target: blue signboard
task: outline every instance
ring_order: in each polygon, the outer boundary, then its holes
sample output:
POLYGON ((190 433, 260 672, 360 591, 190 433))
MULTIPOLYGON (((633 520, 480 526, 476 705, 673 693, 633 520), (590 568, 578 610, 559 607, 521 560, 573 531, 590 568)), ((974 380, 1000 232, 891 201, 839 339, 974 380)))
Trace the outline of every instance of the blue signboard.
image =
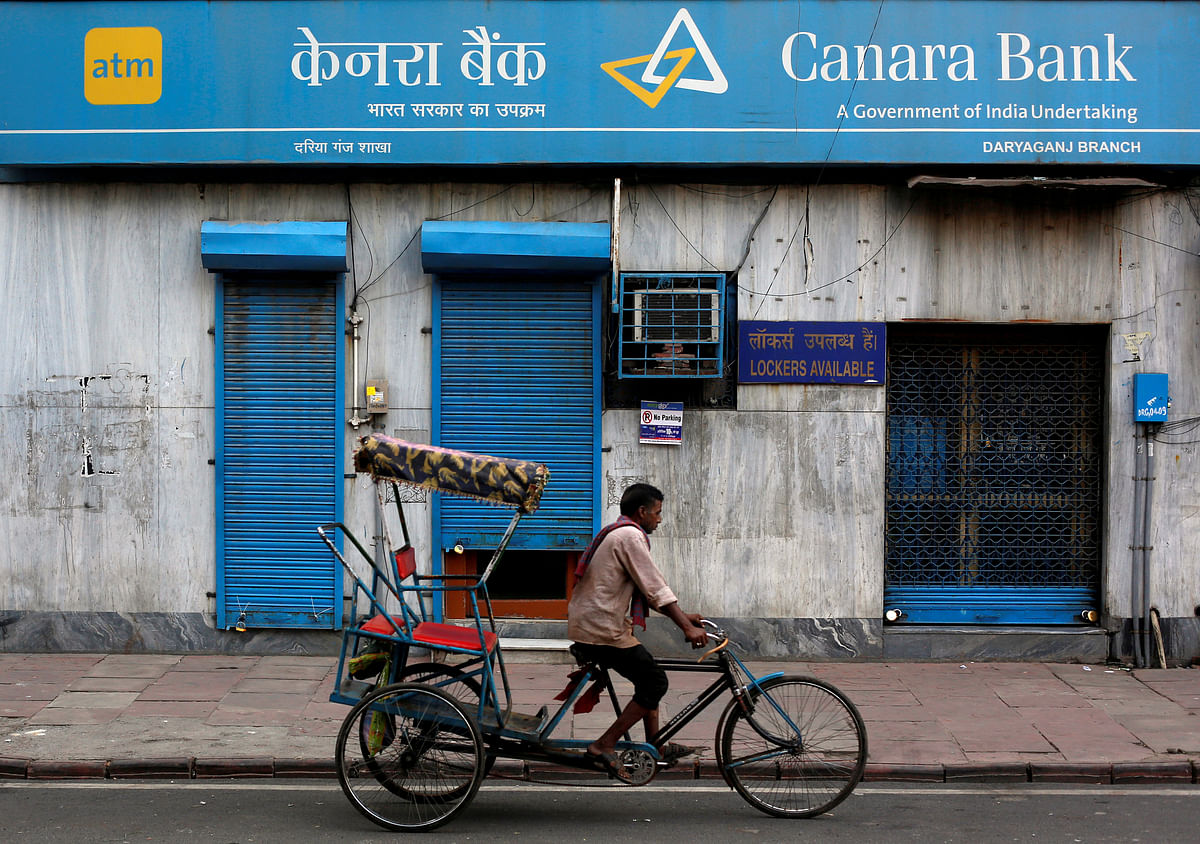
POLYGON ((886 324, 875 322, 781 322, 748 320, 739 322, 739 383, 808 383, 883 384, 885 379, 886 324))
POLYGON ((1169 406, 1168 377, 1167 373, 1137 373, 1133 375, 1134 393, 1134 422, 1167 422, 1169 406))
POLYGON ((171 0, 167 2, 0 2, 0 165, 254 163, 299 165, 604 163, 741 164, 981 163, 1190 165, 1200 162, 1200 101, 1194 94, 1195 45, 1200 41, 1200 3, 1141 0, 839 0, 543 0, 171 0))

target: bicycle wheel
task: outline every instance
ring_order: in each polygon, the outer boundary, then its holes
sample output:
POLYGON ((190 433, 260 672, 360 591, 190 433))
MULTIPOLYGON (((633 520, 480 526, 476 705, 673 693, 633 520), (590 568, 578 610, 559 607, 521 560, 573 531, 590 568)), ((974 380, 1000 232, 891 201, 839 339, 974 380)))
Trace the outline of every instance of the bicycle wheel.
POLYGON ((736 700, 731 701, 722 717, 718 735, 719 763, 726 779, 750 805, 770 815, 795 818, 812 817, 833 808, 849 795, 862 776, 867 756, 866 728, 855 706, 834 686, 813 678, 791 675, 763 681, 762 692, 751 693, 752 712, 748 717, 736 700))
POLYGON ((484 776, 484 749, 481 732, 464 705, 442 690, 423 684, 404 683, 384 687, 371 693, 356 704, 343 723, 337 738, 338 779, 346 795, 361 813, 380 826, 395 831, 429 830, 448 822, 471 802, 484 776), (374 726, 364 748, 361 724, 369 715, 374 726))
MULTIPOLYGON (((418 683, 435 687, 447 693, 463 704, 470 715, 476 718, 480 696, 480 685, 476 679, 468 676, 456 666, 436 663, 415 663, 405 667, 397 681, 401 683, 418 683)), ((364 756, 366 768, 372 769, 374 753, 370 750, 373 743, 390 743, 394 730, 392 716, 383 711, 363 710, 359 720, 359 732, 360 750, 364 756)), ((402 797, 410 797, 409 793, 402 783, 394 782, 386 775, 379 778, 382 785, 402 797)), ((495 754, 487 752, 484 763, 484 778, 489 774, 496 760, 495 754)), ((424 794, 417 799, 455 799, 455 792, 441 795, 424 794)), ((455 791, 468 789, 469 784, 462 784, 455 791)))

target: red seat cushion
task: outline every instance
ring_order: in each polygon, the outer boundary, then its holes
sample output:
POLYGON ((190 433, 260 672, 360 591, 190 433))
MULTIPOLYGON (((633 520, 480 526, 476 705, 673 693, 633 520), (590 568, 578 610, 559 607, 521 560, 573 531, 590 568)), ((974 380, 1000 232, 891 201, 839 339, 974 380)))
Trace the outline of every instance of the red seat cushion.
MULTIPOLYGON (((434 622, 421 622, 412 630, 412 637, 415 642, 436 647, 446 647, 476 651, 480 649, 479 632, 474 628, 434 622)), ((382 613, 365 622, 361 627, 362 631, 383 635, 404 635, 404 631, 396 629, 382 613)), ((498 641, 497 634, 485 630, 483 636, 487 652, 493 651, 498 641)))
POLYGON ((364 631, 381 635, 392 635, 403 634, 404 631, 397 628, 391 623, 385 615, 381 613, 375 616, 363 624, 360 629, 364 631))
MULTIPOLYGON (((478 651, 480 647, 479 631, 477 629, 433 622, 422 622, 415 627, 413 635, 413 639, 424 644, 478 651)), ((488 653, 494 649, 498 641, 498 635, 489 631, 483 631, 483 639, 488 653)))

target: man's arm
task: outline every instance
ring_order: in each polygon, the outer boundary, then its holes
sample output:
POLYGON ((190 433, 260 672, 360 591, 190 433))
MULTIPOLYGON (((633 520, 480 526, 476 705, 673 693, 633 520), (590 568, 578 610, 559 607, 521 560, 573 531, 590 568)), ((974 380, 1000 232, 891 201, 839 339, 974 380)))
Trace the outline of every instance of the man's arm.
POLYGON ((708 642, 707 633, 699 624, 701 618, 699 614, 685 614, 676 601, 663 607, 658 610, 672 620, 683 632, 688 642, 695 648, 704 647, 708 642))

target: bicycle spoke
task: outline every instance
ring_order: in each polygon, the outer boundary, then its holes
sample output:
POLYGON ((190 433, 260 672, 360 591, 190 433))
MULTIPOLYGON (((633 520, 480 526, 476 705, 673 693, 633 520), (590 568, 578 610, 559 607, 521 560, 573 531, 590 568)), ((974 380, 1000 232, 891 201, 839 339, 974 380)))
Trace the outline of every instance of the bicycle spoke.
POLYGON ((396 830, 429 829, 447 822, 471 801, 483 776, 483 745, 479 731, 460 703, 444 692, 430 686, 403 684, 384 688, 366 697, 351 712, 338 735, 339 779, 346 794, 363 814, 385 828, 396 830))
POLYGON ((739 708, 732 708, 721 737, 725 773, 742 796, 762 811, 779 816, 806 817, 824 812, 845 798, 860 779, 866 756, 866 734, 856 710, 841 694, 827 684, 806 678, 783 677, 763 682, 749 719, 739 708))

